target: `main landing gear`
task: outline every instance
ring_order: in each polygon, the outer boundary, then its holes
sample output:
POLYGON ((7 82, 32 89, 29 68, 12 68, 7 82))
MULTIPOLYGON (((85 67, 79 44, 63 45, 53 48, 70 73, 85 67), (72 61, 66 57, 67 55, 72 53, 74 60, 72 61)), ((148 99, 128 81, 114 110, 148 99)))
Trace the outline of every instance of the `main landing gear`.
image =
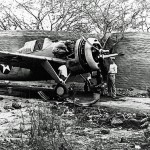
POLYGON ((65 84, 61 83, 58 83, 55 87, 54 86, 52 90, 48 92, 49 91, 43 92, 45 91, 38 91, 39 96, 46 101, 61 100, 65 99, 68 95, 68 90, 65 84))
POLYGON ((68 94, 68 90, 65 84, 61 83, 58 83, 54 89, 55 94, 59 97, 63 98, 67 96, 68 94))

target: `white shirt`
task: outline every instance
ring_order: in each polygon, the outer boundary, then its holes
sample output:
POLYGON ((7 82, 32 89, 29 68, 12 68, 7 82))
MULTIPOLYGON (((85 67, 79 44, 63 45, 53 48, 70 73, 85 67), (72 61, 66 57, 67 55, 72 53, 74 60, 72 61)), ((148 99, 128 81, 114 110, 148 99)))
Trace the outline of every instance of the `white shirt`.
POLYGON ((57 69, 59 70, 59 74, 62 75, 67 78, 67 69, 66 65, 62 65, 57 69))
POLYGON ((110 65, 108 73, 116 74, 117 72, 117 65, 115 64, 110 64, 110 65))

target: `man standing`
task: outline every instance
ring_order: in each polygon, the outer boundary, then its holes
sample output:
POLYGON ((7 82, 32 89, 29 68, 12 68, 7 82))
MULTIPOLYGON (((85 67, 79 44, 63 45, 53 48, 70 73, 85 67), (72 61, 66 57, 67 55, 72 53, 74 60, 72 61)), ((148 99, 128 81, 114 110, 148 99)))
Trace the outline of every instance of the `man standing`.
POLYGON ((114 61, 113 59, 115 58, 110 58, 110 64, 108 72, 108 96, 111 96, 112 98, 116 98, 116 94, 115 79, 115 75, 117 72, 117 66, 114 61))
POLYGON ((98 72, 97 73, 95 77, 97 82, 97 85, 99 85, 103 83, 103 77, 100 69, 96 71, 98 72))
POLYGON ((87 77, 85 81, 84 90, 85 92, 89 92, 91 90, 91 86, 92 82, 91 83, 92 77, 92 72, 88 72, 90 73, 87 73, 87 77))

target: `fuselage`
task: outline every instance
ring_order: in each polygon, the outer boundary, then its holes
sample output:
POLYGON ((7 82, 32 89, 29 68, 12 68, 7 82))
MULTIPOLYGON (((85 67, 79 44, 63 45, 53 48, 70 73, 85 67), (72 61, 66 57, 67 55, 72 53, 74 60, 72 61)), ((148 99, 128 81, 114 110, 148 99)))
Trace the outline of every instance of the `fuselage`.
MULTIPOLYGON (((99 54, 96 49, 93 48, 96 47, 100 50, 100 44, 97 39, 93 38, 91 38, 87 39, 87 41, 81 38, 74 43, 74 47, 73 56, 69 57, 70 53, 66 53, 66 57, 58 58, 66 60, 66 64, 69 71, 70 72, 74 75, 93 71, 99 69, 98 64, 98 58, 99 54)), ((0 64, 0 80, 16 80, 20 81, 21 80, 49 80, 52 78, 51 77, 44 69, 40 64, 38 66, 32 66, 28 68, 23 68, 12 66, 8 64, 0 64)), ((45 37, 43 48, 40 50, 36 50, 32 49, 30 53, 32 55, 49 57, 53 58, 57 58, 58 57, 54 52, 54 50, 60 42, 53 42, 45 37)), ((58 67, 61 65, 59 64, 60 63, 50 62, 56 73, 58 73, 58 67)), ((22 53, 26 53, 27 47, 28 46, 30 42, 27 43, 22 49, 17 51, 22 53)), ((34 47, 36 47, 35 44, 34 47)))

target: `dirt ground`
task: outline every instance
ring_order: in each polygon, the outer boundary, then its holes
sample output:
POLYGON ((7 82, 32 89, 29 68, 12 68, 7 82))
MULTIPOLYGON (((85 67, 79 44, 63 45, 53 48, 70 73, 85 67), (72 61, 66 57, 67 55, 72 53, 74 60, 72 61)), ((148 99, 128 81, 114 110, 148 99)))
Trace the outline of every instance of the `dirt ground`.
POLYGON ((143 91, 134 89, 130 89, 126 90, 122 89, 118 89, 118 98, 114 99, 109 98, 104 96, 92 107, 78 107, 71 105, 67 103, 60 103, 46 101, 46 102, 39 98, 25 98, 13 96, 0 95, 0 150, 14 150, 18 149, 22 150, 113 150, 119 150, 150 149, 150 127, 149 123, 150 119, 150 99, 148 95, 147 91, 143 91))

